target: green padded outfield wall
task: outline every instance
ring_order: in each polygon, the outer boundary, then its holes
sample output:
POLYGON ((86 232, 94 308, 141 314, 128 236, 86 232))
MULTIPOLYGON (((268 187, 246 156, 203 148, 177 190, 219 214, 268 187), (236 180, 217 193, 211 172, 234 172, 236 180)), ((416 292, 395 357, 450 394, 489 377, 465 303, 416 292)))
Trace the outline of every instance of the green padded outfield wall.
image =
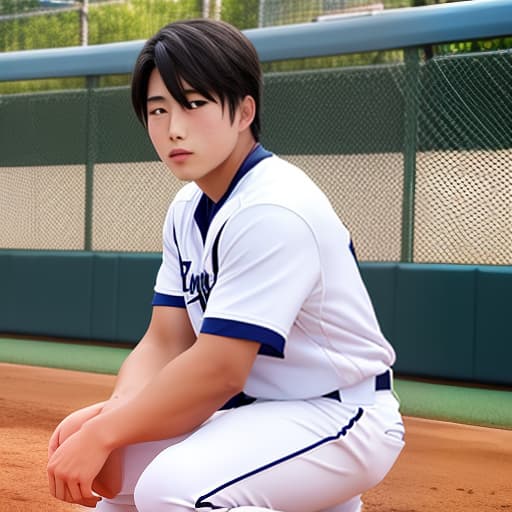
MULTIPOLYGON (((484 383, 512 385, 510 362, 512 355, 512 337, 509 326, 512 297, 512 267, 502 267, 361 263, 361 273, 366 283, 384 334, 393 344, 398 355, 395 371, 403 375, 452 379, 484 383)), ((157 254, 136 254, 118 253, 1 251, 0 256, 0 333, 8 333, 135 344, 143 334, 150 319, 152 288, 161 257, 157 254)))
POLYGON ((160 261, 160 255, 146 254, 73 252, 21 251, 0 251, 0 258, 0 332, 7 333, 124 343, 134 344, 140 339, 149 321, 153 284, 160 261))

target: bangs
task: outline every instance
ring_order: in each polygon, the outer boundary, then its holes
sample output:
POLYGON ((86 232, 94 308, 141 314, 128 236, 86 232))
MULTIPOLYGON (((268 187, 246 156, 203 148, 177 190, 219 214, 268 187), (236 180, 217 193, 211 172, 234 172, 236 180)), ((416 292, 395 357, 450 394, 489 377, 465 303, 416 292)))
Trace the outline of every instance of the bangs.
MULTIPOLYGON (((185 47, 178 49, 167 48, 164 42, 160 40, 156 43, 154 57, 156 68, 159 72, 166 87, 176 101, 185 108, 190 107, 189 102, 185 93, 185 89, 191 88, 196 91, 210 101, 217 102, 211 93, 212 91, 205 82, 205 73, 199 67, 185 47), (186 65, 182 61, 186 58, 186 65)), ((222 106, 224 104, 224 100, 223 96, 219 94, 222 106)))

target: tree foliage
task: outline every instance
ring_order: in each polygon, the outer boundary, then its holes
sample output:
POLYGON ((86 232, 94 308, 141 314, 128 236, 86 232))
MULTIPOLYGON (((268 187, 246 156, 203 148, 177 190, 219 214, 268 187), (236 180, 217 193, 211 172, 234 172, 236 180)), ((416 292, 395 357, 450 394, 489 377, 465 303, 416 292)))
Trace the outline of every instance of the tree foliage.
POLYGON ((14 13, 23 13, 38 7, 38 0, 2 0, 0 3, 0 15, 4 15, 14 13))

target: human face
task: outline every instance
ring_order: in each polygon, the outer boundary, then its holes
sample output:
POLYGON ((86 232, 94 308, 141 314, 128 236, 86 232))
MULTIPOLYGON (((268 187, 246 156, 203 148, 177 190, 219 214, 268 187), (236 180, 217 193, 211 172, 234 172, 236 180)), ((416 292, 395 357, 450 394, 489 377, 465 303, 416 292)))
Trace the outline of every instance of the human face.
POLYGON ((237 109, 232 123, 228 108, 223 107, 218 99, 212 102, 184 83, 183 84, 190 107, 184 107, 175 100, 166 87, 158 70, 154 69, 149 77, 147 99, 148 129, 150 138, 160 158, 179 180, 195 181, 214 201, 218 200, 226 189, 246 154, 242 154, 241 134, 247 131, 247 123, 242 120, 241 108, 237 109))

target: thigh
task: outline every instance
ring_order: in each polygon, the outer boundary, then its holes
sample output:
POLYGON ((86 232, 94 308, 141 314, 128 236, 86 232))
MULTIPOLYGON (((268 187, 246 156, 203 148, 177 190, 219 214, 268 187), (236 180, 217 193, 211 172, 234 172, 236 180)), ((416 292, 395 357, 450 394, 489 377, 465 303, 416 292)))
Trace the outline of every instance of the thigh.
MULTIPOLYGON (((181 442, 193 433, 167 439, 130 445, 120 449, 121 469, 121 489, 117 497, 118 501, 122 501, 121 496, 129 496, 133 495, 135 486, 144 470, 155 458, 159 454, 165 450, 181 442)), ((221 412, 216 414, 223 414, 221 412)))
MULTIPOLYGON (((103 498, 96 506, 96 510, 103 512, 121 512, 136 511, 133 495, 137 483, 141 475, 146 468, 155 458, 160 453, 176 444, 181 442, 194 432, 173 438, 129 445, 119 450, 121 466, 121 488, 118 494, 113 498, 103 498)), ((205 424, 212 420, 217 415, 223 414, 223 411, 219 411, 212 416, 205 424)))
POLYGON ((379 423, 378 411, 368 414, 358 406, 342 404, 327 398, 304 401, 274 402, 259 402, 232 410, 218 416, 181 442, 165 450, 157 456, 144 472, 137 486, 136 501, 141 510, 179 510, 184 503, 184 508, 233 508, 243 505, 252 505, 285 511, 304 512, 326 509, 349 500, 365 491, 375 480, 376 452, 385 462, 382 466, 391 467, 402 446, 399 442, 382 443, 379 437, 375 440, 375 432, 385 429, 379 423), (168 506, 159 508, 163 502, 168 506))

